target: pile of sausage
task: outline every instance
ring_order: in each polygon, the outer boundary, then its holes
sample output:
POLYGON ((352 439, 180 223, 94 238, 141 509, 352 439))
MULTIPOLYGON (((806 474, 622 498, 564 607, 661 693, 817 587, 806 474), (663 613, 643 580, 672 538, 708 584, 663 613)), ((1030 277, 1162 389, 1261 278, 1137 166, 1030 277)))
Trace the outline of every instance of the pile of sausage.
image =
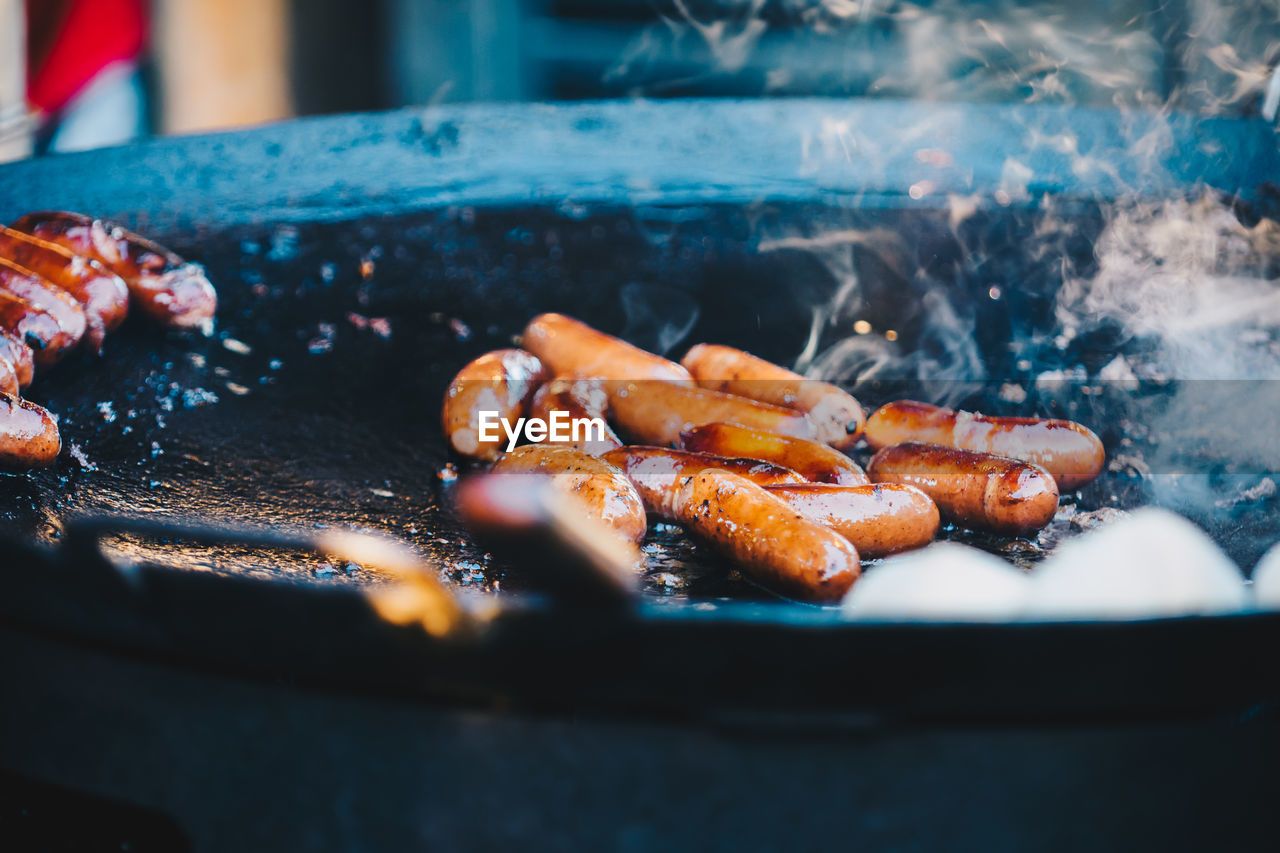
POLYGON ((678 365, 562 315, 544 314, 528 323, 519 348, 490 352, 465 366, 449 386, 443 404, 443 428, 453 451, 492 464, 491 474, 549 474, 563 492, 577 497, 582 513, 633 543, 641 540, 651 518, 677 524, 736 563, 747 576, 780 594, 803 601, 828 602, 840 599, 860 574, 860 560, 924 546, 935 537, 941 518, 968 527, 1024 536, 1048 524, 1057 509, 1059 490, 1073 490, 1100 474, 1104 460, 1103 445, 1089 429, 1070 421, 989 417, 908 401, 889 403, 866 419, 858 401, 833 384, 808 379, 742 351, 719 345, 696 344, 678 365), (609 421, 604 435, 556 444, 526 444, 504 454, 505 441, 483 441, 479 412, 495 411, 513 423, 526 414, 546 419, 553 409, 609 421), (876 451, 865 471, 845 453, 861 440, 876 451))
POLYGON ((217 307, 217 296, 201 267, 140 236, 103 220, 69 212, 39 212, 26 215, 7 227, 0 225, 0 470, 19 470, 51 464, 62 447, 56 421, 47 410, 19 396, 34 379, 34 369, 52 366, 78 345, 101 355, 104 337, 122 323, 131 305, 165 328, 208 330, 217 307))

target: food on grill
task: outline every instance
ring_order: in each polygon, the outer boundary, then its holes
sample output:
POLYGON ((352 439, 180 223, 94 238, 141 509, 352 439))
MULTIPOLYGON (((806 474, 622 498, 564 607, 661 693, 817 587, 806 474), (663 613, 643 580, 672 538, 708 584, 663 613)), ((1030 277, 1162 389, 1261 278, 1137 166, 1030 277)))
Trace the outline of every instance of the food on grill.
POLYGON ((1026 605, 1030 581, 1021 571, 1002 559, 973 547, 951 542, 937 542, 921 550, 889 558, 865 575, 843 600, 842 612, 850 618, 868 620, 1006 621, 1019 617, 1026 605))
POLYGON ((69 294, 28 270, 0 257, 0 292, 23 300, 31 306, 47 313, 57 325, 58 331, 43 339, 43 344, 35 354, 36 362, 42 366, 48 366, 59 360, 80 342, 86 328, 85 314, 82 308, 69 294))
POLYGON ((683 433, 681 437, 681 446, 686 449, 731 457, 743 457, 769 461, 793 470, 810 482, 843 485, 864 485, 870 482, 864 471, 851 459, 843 453, 819 442, 776 434, 725 423, 713 423, 696 427, 683 433))
POLYGON ((481 439, 481 412, 496 412, 496 418, 506 420, 511 428, 527 413, 529 401, 547 375, 542 363, 536 356, 519 349, 505 349, 486 353, 464 366, 452 380, 446 392, 442 409, 442 418, 444 433, 452 448, 462 455, 489 461, 497 459, 510 440, 501 423, 495 423, 487 430, 488 440, 481 439))
POLYGON ((619 380, 662 380, 693 384, 688 372, 678 364, 646 351, 564 315, 549 313, 533 317, 524 330, 521 345, 542 359, 554 375, 619 380))
POLYGON ((34 359, 31 347, 24 341, 22 336, 5 328, 0 320, 0 355, 13 366, 20 387, 26 387, 31 383, 34 373, 34 359))
POLYGON ((923 547, 934 539, 939 525, 939 510, 935 503, 921 490, 912 486, 885 483, 872 485, 844 486, 816 483, 767 486, 767 490, 807 517, 835 530, 853 543, 863 558, 876 558, 902 551, 923 547))
POLYGON ((74 254, 65 248, 10 228, 0 226, 0 256, 30 270, 71 295, 84 309, 87 327, 84 342, 100 355, 105 334, 117 328, 127 316, 128 291, 124 281, 97 262, 74 254))
POLYGON ((6 355, 0 353, 0 392, 15 396, 19 395, 21 389, 17 374, 16 368, 6 355))
POLYGON ((722 345, 698 344, 689 350, 681 362, 701 387, 717 390, 805 412, 812 423, 816 440, 844 449, 852 448, 863 428, 865 415, 858 401, 838 387, 829 383, 810 379, 743 351, 722 345))
POLYGON ((1105 459, 1104 448, 1098 437, 1086 427, 1072 421, 1021 417, 991 417, 979 414, 953 410, 913 401, 898 401, 883 406, 867 420, 865 437, 874 450, 905 442, 924 442, 1005 456, 1038 464, 1053 476, 1061 491, 1071 491, 1092 480, 1101 473, 1105 459))
POLYGON ((547 475, 560 491, 573 496, 587 516, 603 522, 620 537, 631 542, 639 542, 645 535, 647 522, 644 505, 635 487, 622 470, 594 456, 562 446, 531 444, 520 447, 505 455, 491 468, 494 474, 547 475))
POLYGON ((679 489, 675 503, 676 517, 687 530, 733 561, 753 580, 783 595, 808 602, 834 602, 842 598, 861 572, 857 549, 842 535, 809 519, 763 487, 728 471, 704 470, 687 479, 679 489))
POLYGON ((555 443, 598 456, 610 450, 622 446, 622 442, 607 423, 607 394, 599 381, 586 379, 557 378, 541 386, 534 395, 530 409, 530 416, 551 424, 555 413, 565 413, 559 416, 579 421, 593 419, 599 422, 601 426, 598 432, 594 426, 589 430, 582 428, 577 431, 578 439, 574 438, 574 430, 570 428, 568 442, 558 442, 553 435, 548 434, 547 443, 555 443))
POLYGON ((1058 490, 1052 477, 1040 466, 1011 458, 931 444, 909 442, 879 449, 869 464, 868 473, 873 482, 901 483, 918 487, 936 502, 943 517, 962 525, 1006 534, 1023 535, 1044 527, 1052 518, 1057 508, 1058 490))
POLYGON ((684 480, 701 470, 712 469, 729 471, 760 485, 805 483, 804 478, 796 472, 759 459, 729 458, 710 454, 646 446, 627 446, 608 452, 602 457, 605 461, 622 469, 635 486, 643 501, 647 512, 659 518, 670 521, 675 520, 675 499, 680 486, 684 480))
POLYGON ((0 391, 0 470, 19 470, 46 466, 52 463, 60 451, 61 443, 58 427, 51 414, 41 406, 0 391))
POLYGON ((24 342, 31 349, 35 365, 46 366, 56 359, 63 349, 58 345, 66 338, 62 328, 50 313, 13 294, 0 290, 0 327, 13 334, 24 342), (54 353, 52 360, 49 353, 54 353))
POLYGON ((695 427, 718 422, 725 422, 795 437, 812 438, 814 430, 803 414, 797 411, 713 390, 665 382, 607 382, 611 417, 624 436, 636 444, 678 446, 682 433, 695 427))
POLYGON ((12 228, 66 248, 76 254, 96 261, 124 280, 134 305, 162 326, 183 329, 207 329, 211 325, 217 306, 216 293, 200 265, 188 262, 164 247, 114 224, 80 214, 55 211, 45 211, 25 215, 12 224, 12 228))

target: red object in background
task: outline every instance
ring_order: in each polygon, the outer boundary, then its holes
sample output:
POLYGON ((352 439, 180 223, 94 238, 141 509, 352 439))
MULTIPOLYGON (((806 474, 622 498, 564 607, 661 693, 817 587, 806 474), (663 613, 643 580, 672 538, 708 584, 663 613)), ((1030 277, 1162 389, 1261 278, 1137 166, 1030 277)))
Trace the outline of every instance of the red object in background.
POLYGON ((46 113, 57 113, 105 67, 115 62, 136 59, 143 51, 149 32, 149 16, 144 0, 71 0, 59 3, 54 0, 26 0, 30 42, 27 95, 29 103, 46 113))

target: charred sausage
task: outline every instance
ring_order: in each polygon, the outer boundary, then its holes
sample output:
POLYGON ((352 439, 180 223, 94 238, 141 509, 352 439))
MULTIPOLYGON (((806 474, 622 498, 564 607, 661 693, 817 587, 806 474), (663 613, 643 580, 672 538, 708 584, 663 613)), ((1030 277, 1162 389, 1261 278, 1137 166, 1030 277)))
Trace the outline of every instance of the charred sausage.
POLYGON ((763 487, 728 471, 704 470, 688 478, 678 491, 675 507, 678 520, 688 531, 734 561, 751 579, 786 596, 805 602, 837 602, 850 588, 861 572, 857 549, 842 535, 808 518, 763 487))
POLYGON ((48 312, 19 297, 0 289, 0 327, 13 334, 28 346, 33 355, 33 363, 43 367, 55 362, 65 350, 65 336, 62 328, 54 317, 48 312))
POLYGON ((521 345, 541 359, 555 375, 620 380, 659 380, 693 384, 688 372, 678 364, 646 351, 564 315, 549 313, 533 317, 524 330, 521 345))
POLYGON ((1040 465, 1052 475, 1061 491, 1071 491, 1094 479, 1101 473, 1105 460, 1104 448, 1096 434, 1080 424, 1067 420, 1020 417, 994 417, 943 408, 913 401, 899 401, 884 405, 868 420, 865 433, 868 443, 875 449, 910 441, 930 443, 1010 457, 1040 465))
POLYGON ((20 387, 25 388, 32 382, 34 374, 34 360, 32 351, 30 346, 26 344, 20 336, 0 325, 0 355, 12 364, 20 387))
POLYGON ((678 490, 683 481, 697 472, 708 468, 732 472, 761 485, 804 483, 804 479, 798 473, 770 463, 753 459, 727 458, 710 454, 643 446, 628 446, 605 453, 601 458, 623 470, 637 489, 648 513, 667 521, 675 520, 675 501, 678 490))
POLYGON ((11 228, 59 245, 78 255, 97 261, 124 280, 134 305, 165 328, 209 330, 217 307, 216 292, 199 264, 188 262, 168 249, 114 224, 76 213, 46 211, 28 214, 12 224, 11 228))
POLYGON ((498 418, 513 424, 526 413, 529 401, 538 387, 546 378, 545 368, 536 356, 520 349, 502 349, 482 355, 463 367, 448 386, 441 411, 444 433, 452 448, 460 454, 478 459, 492 461, 500 455, 508 440, 500 425, 487 431, 497 439, 481 440, 481 412, 494 412, 498 418))
POLYGON ((0 391, 0 468, 13 471, 46 466, 52 463, 60 453, 61 443, 57 425, 50 413, 41 406, 0 391))
POLYGON ((698 344, 689 350, 681 362, 700 386, 806 412, 813 425, 816 439, 841 449, 852 448, 863 428, 866 415, 857 400, 837 386, 823 381, 807 379, 796 373, 743 351, 722 345, 698 344))
POLYGON ((670 383, 669 382, 607 382, 610 416, 625 436, 639 444, 677 446, 684 431, 710 423, 725 422, 765 431, 807 439, 813 437, 813 427, 801 412, 713 390, 670 383))
POLYGON ((714 423, 696 427, 683 433, 681 437, 681 446, 686 449, 733 457, 743 457, 768 461, 794 470, 810 482, 843 485, 864 485, 870 482, 859 465, 843 453, 827 445, 814 441, 755 430, 731 424, 714 423))
POLYGON ((61 330, 51 349, 47 349, 44 354, 47 363, 59 359, 80 342, 86 330, 86 320, 84 310, 71 295, 53 285, 42 277, 7 260, 0 258, 0 290, 21 298, 34 306, 47 312, 56 320, 61 330))
POLYGON ((863 558, 876 558, 902 551, 922 547, 932 541, 936 534, 940 519, 938 507, 924 492, 912 486, 887 483, 852 486, 843 486, 820 483, 767 486, 767 490, 807 517, 835 530, 852 542, 863 558))
POLYGON ((868 473, 873 482, 901 483, 918 487, 936 503, 943 516, 964 526, 1017 535, 1027 534, 1044 527, 1052 518, 1057 508, 1058 490, 1053 478, 1040 466, 1011 458, 931 444, 906 443, 880 449, 871 460, 868 473))
POLYGON ((562 413, 577 423, 589 418, 600 426, 589 429, 570 428, 568 442, 555 441, 550 433, 546 443, 554 443, 598 456, 608 451, 622 446, 622 442, 607 423, 607 393, 599 381, 586 379, 557 378, 541 386, 533 396, 530 415, 553 425, 553 418, 562 413))

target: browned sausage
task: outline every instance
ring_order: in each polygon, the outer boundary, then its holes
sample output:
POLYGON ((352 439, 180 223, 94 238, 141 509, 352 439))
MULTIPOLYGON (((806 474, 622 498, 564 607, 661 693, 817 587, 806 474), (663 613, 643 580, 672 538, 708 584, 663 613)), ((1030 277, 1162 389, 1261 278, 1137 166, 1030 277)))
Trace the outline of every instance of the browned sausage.
POLYGON ((492 468, 493 474, 533 474, 550 476, 559 490, 574 497, 582 506, 586 514, 605 523, 621 538, 634 542, 642 540, 648 527, 643 503, 634 486, 622 470, 596 457, 566 447, 553 445, 529 444, 518 448, 502 457, 492 468))
POLYGON ((124 281, 96 261, 76 255, 64 247, 0 225, 0 256, 32 271, 68 293, 79 302, 85 311, 87 328, 84 343, 100 355, 105 333, 116 329, 126 317, 128 305, 128 291, 124 281))
POLYGON ((13 334, 26 344, 32 352, 34 365, 46 366, 55 362, 66 349, 59 342, 65 343, 62 327, 50 313, 13 294, 0 290, 0 327, 13 334))
POLYGON ((199 264, 187 262, 170 250, 114 224, 76 213, 45 211, 25 215, 11 225, 14 229, 62 246, 74 253, 99 262, 110 271, 123 279, 136 306, 163 327, 172 328, 209 330, 217 307, 216 292, 199 264))
POLYGON ((906 443, 880 449, 871 461, 867 471, 873 482, 899 483, 916 486, 934 500, 943 516, 964 526, 1011 534, 1026 534, 1044 527, 1052 518, 1057 508, 1058 490, 1052 477, 1040 466, 1002 456, 929 444, 906 443))
POLYGON ((622 380, 662 380, 693 384, 688 372, 678 364, 646 351, 564 315, 549 313, 534 317, 525 328, 521 345, 541 359, 555 375, 622 380))
POLYGON ((678 521, 694 535, 731 559, 753 580, 786 596, 809 602, 838 602, 859 576, 860 562, 856 548, 837 532, 809 519, 763 487, 733 473, 705 469, 685 480, 678 493, 675 505, 678 521))
POLYGON ((0 356, 4 357, 14 368, 16 377, 20 387, 24 388, 31 384, 34 374, 34 360, 31 348, 24 342, 20 336, 0 325, 0 356))
POLYGON ((16 368, 6 355, 0 352, 0 391, 7 394, 17 397, 20 393, 21 387, 18 380, 16 368))
POLYGON ((938 507, 924 492, 912 486, 887 483, 852 486, 841 486, 822 483, 767 486, 770 493, 781 498, 807 517, 834 529, 853 543, 863 558, 877 558, 901 551, 922 547, 932 541, 936 534, 940 520, 938 507))
POLYGON ((46 466, 52 463, 60 453, 61 443, 57 425, 50 413, 41 406, 0 391, 0 468, 13 471, 46 466))
POLYGON ((812 425, 800 412, 712 390, 663 382, 607 382, 610 416, 623 435, 638 444, 677 446, 683 432, 709 423, 726 422, 769 432, 803 438, 813 438, 812 425))
POLYGON ((841 452, 827 445, 814 441, 755 430, 731 424, 715 423, 692 428, 681 435, 681 446, 686 449, 726 456, 766 460, 793 470, 810 482, 843 485, 864 485, 870 482, 865 473, 858 464, 841 452))
POLYGON ((855 398, 831 383, 810 379, 743 351, 722 345, 698 344, 688 351, 682 362, 700 386, 806 412, 813 425, 816 440, 846 450, 854 445, 864 425, 865 415, 861 406, 855 398))
POLYGON ((605 420, 607 413, 607 394, 599 380, 563 378, 557 378, 541 386, 534 395, 530 409, 530 417, 542 419, 550 425, 557 414, 563 412, 571 420, 593 419, 599 424, 599 428, 583 429, 576 433, 570 428, 569 440, 565 442, 556 441, 550 433, 545 443, 558 444, 598 456, 623 444, 605 420))
POLYGON ((868 421, 865 433, 868 443, 875 449, 909 441, 925 442, 1010 457, 1040 465, 1052 475, 1061 491, 1071 491, 1094 479, 1101 473, 1105 460, 1104 448, 1098 437, 1086 427, 1068 420, 1021 417, 994 417, 943 408, 913 401, 899 401, 883 405, 868 421))
POLYGON ((489 461, 497 459, 508 443, 508 436, 500 424, 486 430, 497 438, 481 439, 481 413, 492 412, 515 429, 518 419, 526 415, 529 400, 546 377, 546 371, 539 359, 531 354, 520 349, 502 349, 482 355, 463 367, 448 386, 442 408, 442 419, 445 436, 455 451, 466 456, 489 461))
POLYGON ((709 468, 730 471, 761 485, 803 483, 804 479, 798 473, 771 463, 752 459, 727 458, 710 454, 645 446, 628 446, 605 453, 603 459, 623 470, 636 487, 648 513, 670 522, 675 519, 674 505, 677 492, 683 480, 699 471, 709 468))
POLYGON ((56 320, 61 330, 55 341, 42 353, 45 364, 59 359, 80 342, 86 330, 86 320, 84 310, 72 296, 40 276, 7 260, 0 259, 0 291, 10 293, 47 312, 56 320))

